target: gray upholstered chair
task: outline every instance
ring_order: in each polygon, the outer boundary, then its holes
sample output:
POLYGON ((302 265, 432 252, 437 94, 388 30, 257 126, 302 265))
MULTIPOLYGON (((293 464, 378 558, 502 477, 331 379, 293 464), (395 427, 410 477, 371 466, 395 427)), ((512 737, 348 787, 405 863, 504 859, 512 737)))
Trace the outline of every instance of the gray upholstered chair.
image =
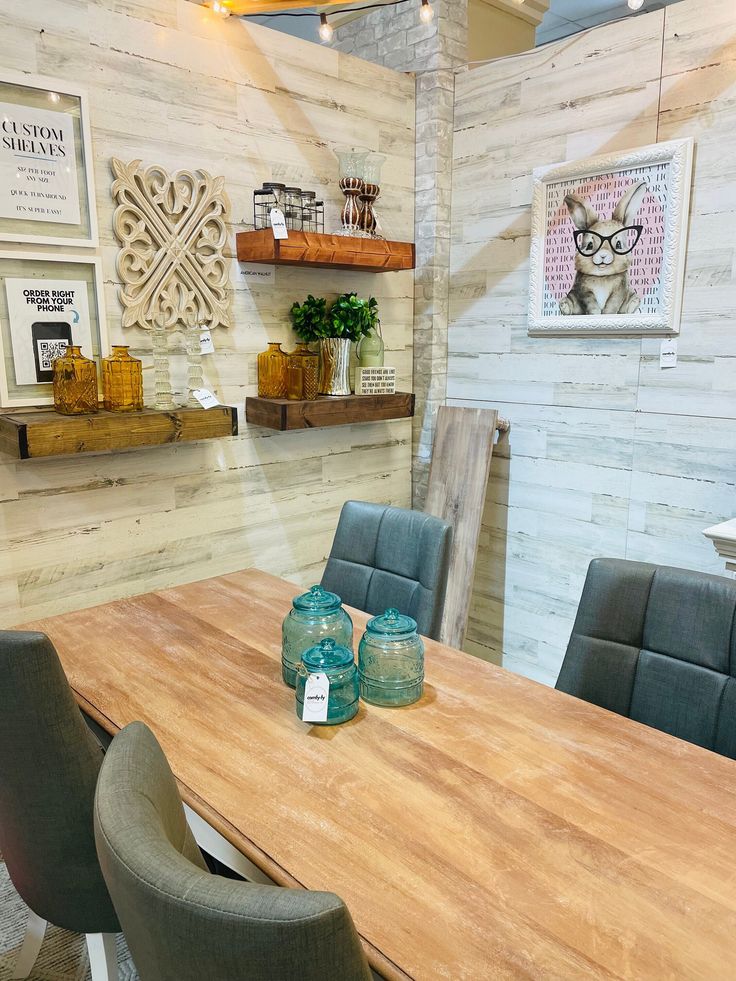
POLYGON ((371 977, 354 924, 344 903, 336 895, 234 881, 209 873, 188 826, 176 783, 160 746, 149 729, 142 723, 131 723, 115 737, 104 759, 95 800, 95 832, 100 862, 141 981, 328 981, 368 981, 371 977))
POLYGON ((736 758, 736 581, 698 572, 615 559, 597 559, 590 564, 573 631, 556 685, 558 689, 731 758, 736 758))
POLYGON ((340 595, 345 603, 370 614, 377 615, 392 607, 416 620, 420 634, 438 639, 442 619, 452 543, 452 527, 438 518, 422 512, 365 502, 349 501, 344 504, 322 581, 324 587, 340 595))
POLYGON ((83 721, 52 643, 43 633, 0 630, 0 848, 11 879, 31 912, 24 944, 15 964, 13 979, 29 976, 41 947, 48 921, 67 930, 86 934, 94 981, 118 978, 114 933, 121 930, 97 861, 93 827, 93 800, 98 773, 103 757, 102 749, 83 721))

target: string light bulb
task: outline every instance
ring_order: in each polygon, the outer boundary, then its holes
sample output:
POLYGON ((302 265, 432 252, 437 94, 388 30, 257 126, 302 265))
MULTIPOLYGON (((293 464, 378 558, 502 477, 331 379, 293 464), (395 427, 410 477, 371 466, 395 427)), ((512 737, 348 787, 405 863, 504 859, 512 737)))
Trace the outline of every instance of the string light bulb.
POLYGON ((637 11, 641 9, 644 5, 645 0, 628 0, 628 7, 633 11, 637 11))
POLYGON ((328 43, 332 40, 334 32, 332 25, 328 22, 326 13, 320 13, 320 19, 319 36, 324 43, 328 43))
POLYGON ((211 7, 212 12, 223 19, 230 16, 230 11, 221 0, 212 0, 211 7))
POLYGON ((434 17, 434 10, 429 0, 422 0, 422 3, 420 11, 420 20, 425 24, 431 23, 434 17))

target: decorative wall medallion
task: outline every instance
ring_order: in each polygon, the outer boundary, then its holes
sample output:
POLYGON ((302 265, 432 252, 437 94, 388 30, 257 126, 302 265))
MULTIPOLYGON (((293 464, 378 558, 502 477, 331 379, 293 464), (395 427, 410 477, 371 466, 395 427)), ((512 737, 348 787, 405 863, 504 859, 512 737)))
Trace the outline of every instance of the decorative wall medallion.
POLYGON ((142 170, 139 159, 126 164, 114 157, 111 162, 114 177, 112 195, 117 204, 113 219, 115 235, 122 245, 116 263, 121 282, 120 299, 124 309, 122 323, 124 327, 136 324, 151 331, 157 324, 169 328, 178 325, 200 324, 210 328, 231 325, 229 302, 229 261, 222 254, 228 239, 225 218, 227 207, 223 177, 212 177, 203 170, 180 170, 170 175, 163 167, 154 165, 142 170))

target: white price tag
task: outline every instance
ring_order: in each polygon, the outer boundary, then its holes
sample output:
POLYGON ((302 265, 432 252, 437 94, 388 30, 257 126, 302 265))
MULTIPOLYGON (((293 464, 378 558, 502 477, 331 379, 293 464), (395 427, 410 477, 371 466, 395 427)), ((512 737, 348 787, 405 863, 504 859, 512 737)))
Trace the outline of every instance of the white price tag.
POLYGON ((660 368, 674 368, 677 363, 677 341, 673 339, 663 339, 661 343, 660 352, 660 368))
POLYGON ((213 354, 215 350, 210 330, 207 328, 202 328, 200 331, 200 351, 202 355, 213 354))
POLYGON ((285 220, 285 216, 281 210, 277 208, 273 208, 270 212, 270 221, 273 233, 275 239, 288 239, 288 231, 285 220))
POLYGON ((218 406, 220 404, 216 396, 207 389, 192 390, 192 395, 200 404, 203 408, 207 409, 218 406))
POLYGON ((308 676, 305 685, 302 721, 307 722, 323 722, 327 721, 329 698, 330 681, 325 673, 315 673, 308 676))

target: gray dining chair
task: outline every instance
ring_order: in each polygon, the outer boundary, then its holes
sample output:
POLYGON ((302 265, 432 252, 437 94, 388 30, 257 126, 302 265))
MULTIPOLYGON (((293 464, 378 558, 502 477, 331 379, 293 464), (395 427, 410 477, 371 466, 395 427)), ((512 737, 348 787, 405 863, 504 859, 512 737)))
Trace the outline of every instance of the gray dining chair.
POLYGON ((93 826, 94 791, 104 752, 84 722, 52 643, 43 633, 0 630, 0 846, 11 880, 30 911, 25 939, 14 966, 13 979, 27 978, 40 952, 48 922, 65 929, 85 934, 93 981, 114 981, 118 976, 114 935, 121 930, 96 857, 93 826))
POLYGON ((355 927, 345 904, 333 894, 236 881, 209 873, 186 820, 176 783, 162 750, 151 731, 140 722, 128 725, 114 738, 102 766, 95 800, 94 819, 99 860, 141 981, 327 981, 370 981, 371 976, 355 927))
POLYGON ((725 577, 625 560, 601 558, 591 562, 565 658, 556 684, 557 689, 736 760, 736 582, 725 577))
POLYGON ((322 580, 322 587, 340 595, 345 603, 372 615, 377 615, 392 607, 416 620, 420 634, 438 640, 443 615, 452 541, 452 529, 449 524, 434 516, 421 512, 367 502, 348 501, 343 506, 333 543, 322 580))

